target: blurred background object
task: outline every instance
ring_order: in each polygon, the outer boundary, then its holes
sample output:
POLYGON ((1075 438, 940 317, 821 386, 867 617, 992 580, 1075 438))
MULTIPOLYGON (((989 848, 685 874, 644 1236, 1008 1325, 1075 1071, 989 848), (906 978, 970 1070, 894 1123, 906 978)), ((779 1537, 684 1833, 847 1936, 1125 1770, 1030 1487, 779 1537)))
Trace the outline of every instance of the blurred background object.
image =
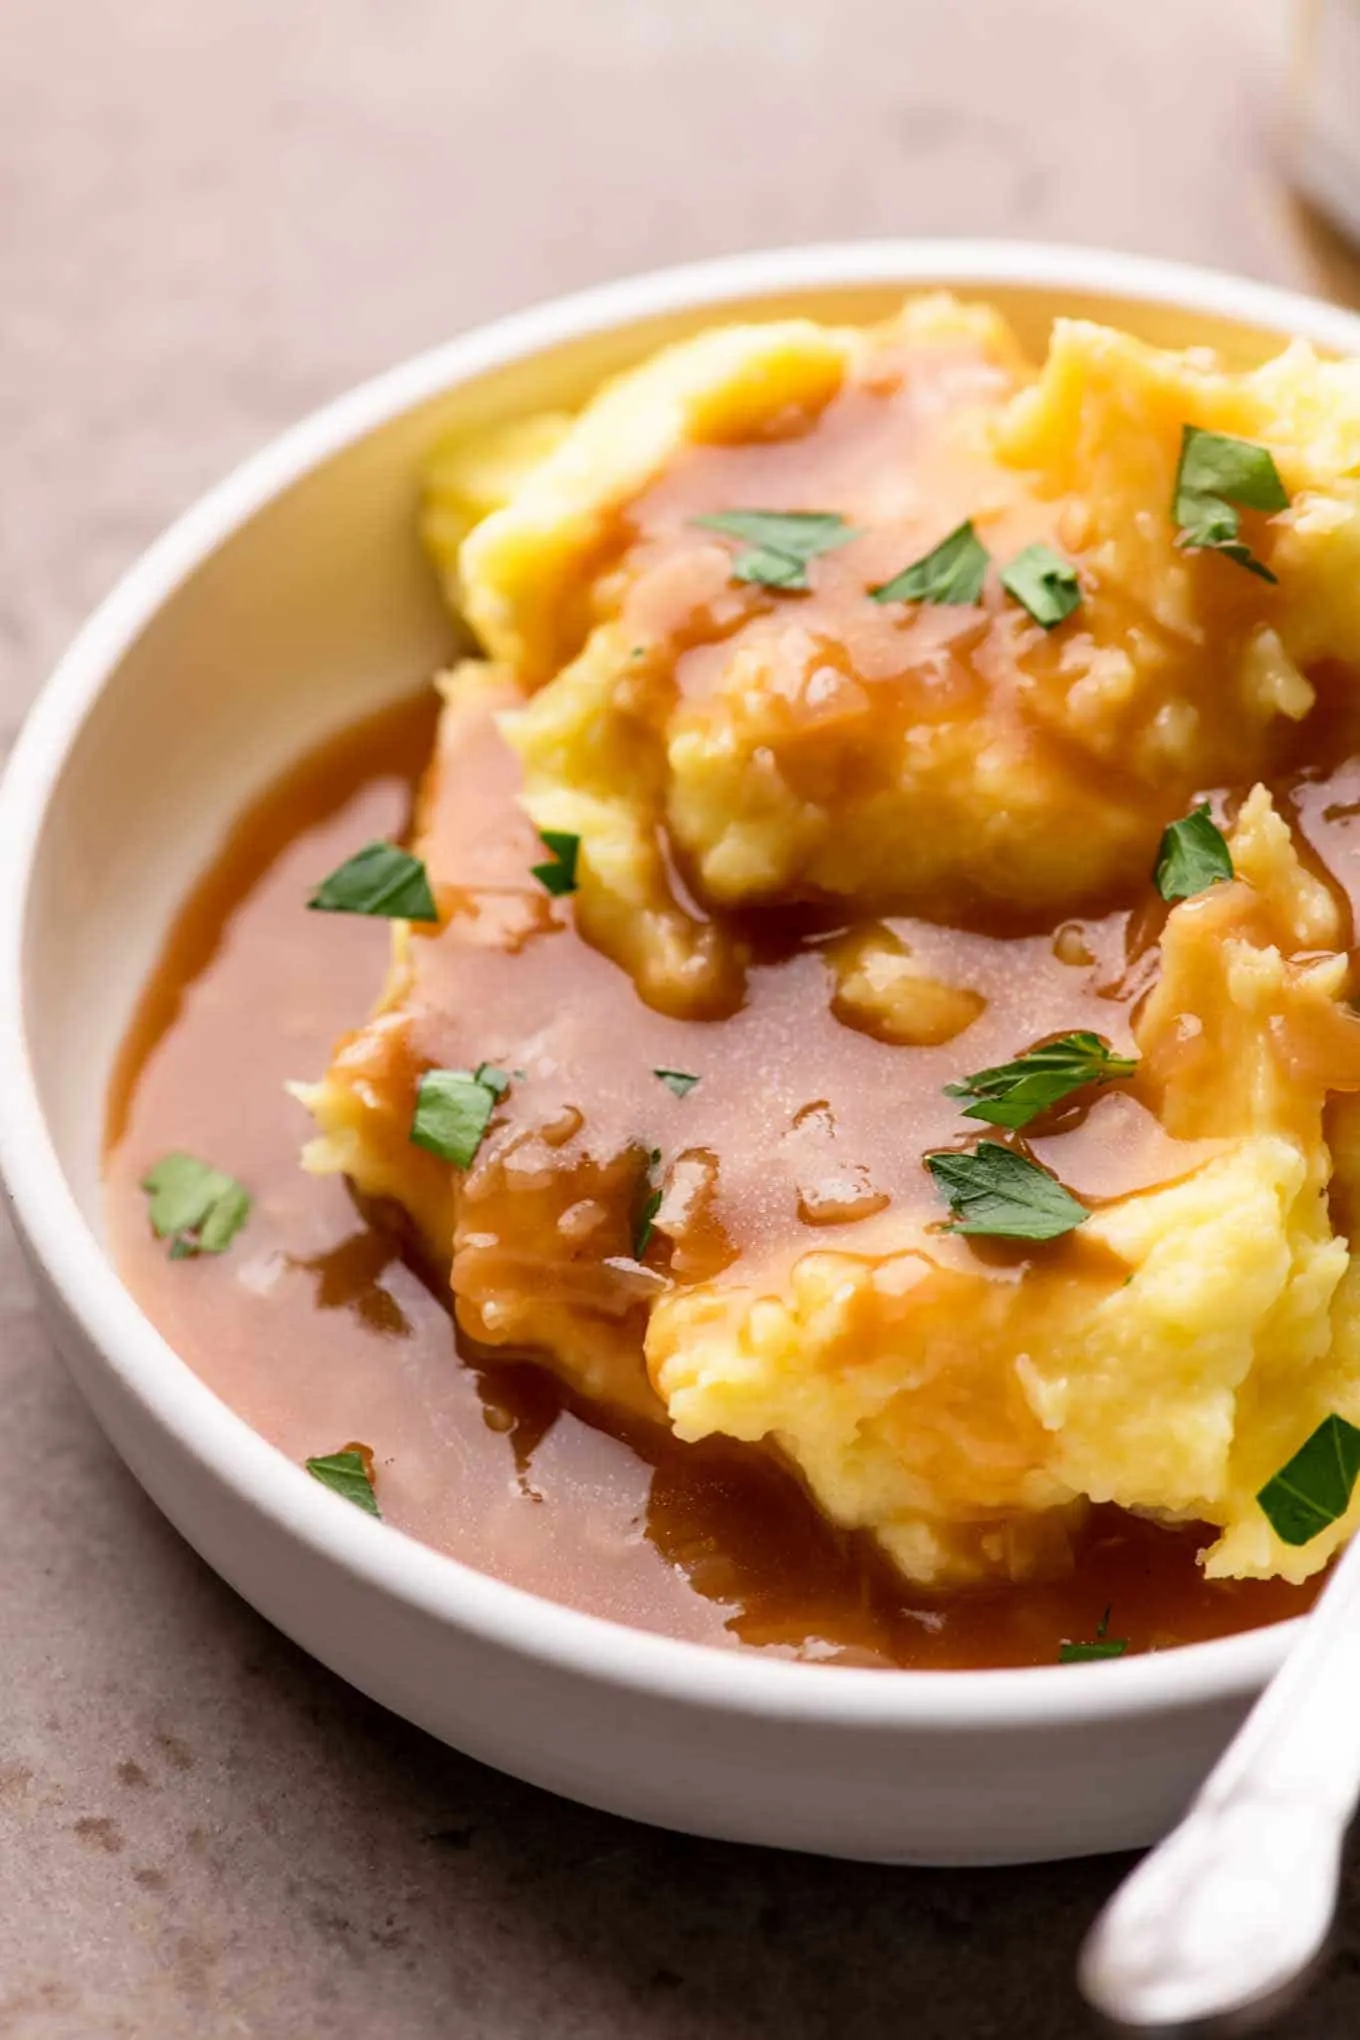
POLYGON ((1290 109, 1290 149, 1300 187, 1340 230, 1360 240, 1360 0, 1302 0, 1293 72, 1294 87, 1290 109))
POLYGON ((506 308, 632 270, 763 245, 860 235, 998 233, 1096 243, 1200 261, 1311 288, 1323 266, 1298 223, 1276 145, 1295 12, 1283 0, 955 0, 527 0, 515 8, 452 0, 6 0, 0 44, 0 422, 8 486, 3 528, 24 684, 31 689, 70 629, 155 529, 251 447, 353 380, 506 308), (60 505, 64 542, 54 551, 37 500, 60 505))

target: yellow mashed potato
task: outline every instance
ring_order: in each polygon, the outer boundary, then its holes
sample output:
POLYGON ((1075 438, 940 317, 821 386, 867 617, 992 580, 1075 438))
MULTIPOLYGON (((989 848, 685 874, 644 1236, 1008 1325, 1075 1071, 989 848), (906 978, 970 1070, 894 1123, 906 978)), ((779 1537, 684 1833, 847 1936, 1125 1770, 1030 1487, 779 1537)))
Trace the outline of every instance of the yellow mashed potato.
POLYGON ((869 1534, 907 1577, 936 1587, 1059 1569, 1090 1501, 1206 1523, 1210 1575, 1307 1577, 1350 1535, 1357 1507, 1302 1546, 1281 1542, 1257 1494, 1327 1415, 1360 1422, 1360 1292, 1347 1241, 1360 1175, 1360 1024, 1350 1010, 1349 904, 1297 828, 1286 781, 1346 756, 1351 677, 1360 669, 1360 364, 1322 362, 1300 344, 1248 374, 1082 322, 1060 321, 1037 369, 994 311, 931 295, 877 328, 829 328, 804 320, 718 328, 669 348, 600 391, 574 421, 554 416, 441 450, 430 474, 425 536, 487 659, 455 675, 417 841, 441 907, 435 937, 401 931, 384 1007, 307 1096, 321 1129, 308 1160, 407 1210, 475 1339, 548 1358, 586 1395, 669 1422, 685 1440, 720 1434, 781 1454, 836 1524, 869 1534), (1127 1094, 1092 1106, 1089 1127, 1034 1140, 1057 1175, 1088 1171, 1090 1218, 1065 1241, 1004 1250, 952 1234, 920 1155, 976 1131, 941 1086, 1089 1018, 1139 1061, 1127 1094), (1289 507, 1240 519, 1269 580, 1214 549, 1185 549, 1169 511, 1186 424, 1270 449, 1289 507), (874 602, 866 596, 968 519, 997 561, 1043 541, 1076 568, 1081 606, 1045 629, 991 577, 976 603, 874 602), (406 1137, 420 1068, 475 1063, 487 1038, 521 1069, 465 1171, 412 1148, 406 1137), (734 579, 732 539, 695 518, 750 507, 839 514, 850 531, 793 592, 734 579), (1218 788, 1234 874, 1161 911, 1150 878, 1164 828, 1218 788), (648 1105, 611 1070, 636 1041, 638 1069, 711 1067, 692 1097, 648 1105), (552 901, 527 876, 534 835, 579 837, 576 892, 552 901), (512 767, 458 765, 509 744, 524 778, 519 811, 512 767), (828 1071, 785 1086, 806 1038, 828 1071), (1126 1142, 1099 1160, 1102 1124, 1126 1142), (1064 1020, 1067 982, 1088 1002, 1064 1020))

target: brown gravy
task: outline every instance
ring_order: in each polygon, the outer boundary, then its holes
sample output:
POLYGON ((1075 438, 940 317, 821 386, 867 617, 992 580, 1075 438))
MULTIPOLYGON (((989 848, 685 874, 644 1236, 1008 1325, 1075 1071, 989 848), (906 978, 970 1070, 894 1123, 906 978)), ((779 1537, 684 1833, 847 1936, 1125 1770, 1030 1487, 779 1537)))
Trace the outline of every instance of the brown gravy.
POLYGON ((111 1091, 108 1132, 108 1224, 115 1257, 131 1289, 178 1352, 225 1401, 294 1461, 361 1437, 375 1448, 386 1520, 487 1573, 589 1612, 674 1636, 831 1662, 926 1668, 1054 1663, 1062 1639, 1090 1639, 1108 1606, 1111 1631, 1136 1651, 1217 1636, 1301 1613, 1317 1591, 1276 1582, 1205 1582, 1194 1558, 1204 1534, 1160 1529, 1108 1508, 1093 1510, 1073 1574, 1058 1582, 953 1595, 945 1602, 905 1589, 864 1545, 826 1526, 789 1475, 721 1442, 685 1447, 657 1429, 607 1426, 534 1366, 489 1360, 457 1339, 447 1306, 404 1261, 395 1240, 362 1220, 339 1180, 308 1178, 297 1164, 309 1122, 282 1087, 323 1069, 336 1037, 368 1010, 385 974, 387 925, 298 911, 313 883, 366 839, 402 832, 433 739, 435 700, 424 694, 317 748, 248 810, 183 907, 130 1032, 111 1091), (148 1228, 139 1180, 154 1159, 178 1147, 219 1161, 245 1180, 256 1199, 250 1223, 228 1255, 172 1262, 148 1228))

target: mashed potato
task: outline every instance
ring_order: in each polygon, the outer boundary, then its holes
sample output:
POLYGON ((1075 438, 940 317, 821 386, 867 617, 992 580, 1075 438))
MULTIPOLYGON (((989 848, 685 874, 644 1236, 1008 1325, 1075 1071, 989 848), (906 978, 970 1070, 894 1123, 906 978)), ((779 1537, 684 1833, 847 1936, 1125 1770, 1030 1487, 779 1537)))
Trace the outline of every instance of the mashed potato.
POLYGON ((1338 937, 1335 908, 1301 868, 1267 795, 1255 792, 1231 841, 1239 880, 1176 907, 1163 938, 1163 975, 1134 1032, 1160 1116, 1182 1134, 1221 1140, 1221 1151, 1167 1187, 1111 1202, 1086 1227, 1086 1243, 1109 1247, 1108 1267, 1078 1273, 1037 1262, 1012 1289, 937 1265, 927 1237, 900 1239, 891 1251, 804 1255, 787 1297, 731 1287, 670 1292, 658 1305, 648 1331, 648 1360, 673 1422, 684 1436, 775 1437, 837 1520, 871 1529, 912 1577, 937 1582, 1047 1562, 1054 1536, 1042 1513, 1088 1498, 1215 1523, 1224 1531, 1206 1560, 1212 1574, 1307 1576, 1350 1529, 1347 1522, 1301 1550, 1283 1547, 1254 1500, 1260 1487, 1330 1410, 1360 1421, 1360 1375, 1333 1355, 1333 1317, 1349 1254, 1329 1220, 1321 1090, 1299 1067, 1311 1057, 1359 1081, 1360 1027, 1336 1004, 1349 970, 1342 955, 1317 956, 1319 936, 1338 937))
POLYGON ((1360 364, 1322 363, 1300 345, 1248 374, 1064 320, 1036 371, 995 312, 928 296, 873 329, 797 321, 719 328, 669 348, 601 391, 582 412, 441 453, 431 475, 426 537, 487 657, 454 676, 417 842, 437 892, 440 928, 401 932, 385 1004, 307 1096, 321 1129, 308 1160, 407 1210, 431 1259, 450 1269, 461 1324, 483 1343, 546 1356, 588 1398, 781 1455, 836 1524, 871 1535, 908 1578, 937 1587, 1060 1569, 1092 1500, 1205 1524, 1211 1575, 1307 1577, 1352 1530, 1357 1508, 1302 1547, 1281 1542, 1257 1493, 1329 1413, 1360 1423, 1360 1295, 1347 1241, 1360 1187, 1360 1023, 1350 1009, 1349 902, 1298 825, 1293 774, 1327 775, 1355 748, 1351 678, 1360 666, 1360 364), (1018 1246, 953 1233, 921 1157, 978 1132, 943 1087, 1076 1027, 1096 1030, 1137 1068, 1004 1138, 1069 1184, 1090 1215, 1064 1238, 1018 1246), (1289 503, 1238 520, 1259 574, 1219 549, 1187 547, 1170 512, 1186 425, 1269 449, 1289 503), (460 1170, 407 1140, 419 1072, 488 1060, 514 1071, 473 1162, 460 1170), (1161 908, 1151 877, 1162 833, 1208 789, 1222 789, 1232 876, 1161 908), (695 520, 755 510, 842 520, 793 586, 746 578, 732 535, 695 520), (967 518, 995 563, 976 601, 873 599, 967 518), (1075 570, 1079 606, 1048 627, 1005 589, 995 568, 1039 543, 1075 570), (537 829, 579 839, 575 893, 551 899, 531 876, 537 829))
POLYGON ((668 1011, 724 1010, 734 999, 735 960, 678 905, 661 850, 663 830, 701 901, 717 908, 827 898, 857 913, 923 910, 946 917, 987 902, 1033 921, 1104 902, 1146 877, 1160 832, 1202 785, 1247 782, 1285 753, 1316 692, 1302 668, 1360 657, 1360 364, 1321 364, 1302 345, 1252 375, 1228 375, 1200 355, 1167 355, 1090 324, 1060 321, 1044 371, 1033 381, 996 315, 927 297, 882 329, 828 330, 802 323, 720 330, 667 350, 602 392, 550 455, 468 537, 458 566, 463 608, 489 650, 540 691, 512 732, 525 764, 528 808, 541 827, 579 832, 585 845, 579 911, 590 934, 668 1011), (1184 420, 1270 447, 1292 504, 1261 539, 1281 581, 1276 595, 1210 553, 1180 551, 1168 513, 1184 420), (969 516, 999 558, 1041 538, 1075 562, 1085 595, 1077 621, 1055 639, 994 590, 981 611, 870 605, 862 596, 969 516), (707 482, 843 513, 866 536, 826 559, 809 599, 731 600, 727 546, 685 518, 707 482), (882 457, 865 461, 860 412, 905 359, 910 369, 882 411, 882 457), (810 420, 825 420, 824 445, 796 463, 810 420))

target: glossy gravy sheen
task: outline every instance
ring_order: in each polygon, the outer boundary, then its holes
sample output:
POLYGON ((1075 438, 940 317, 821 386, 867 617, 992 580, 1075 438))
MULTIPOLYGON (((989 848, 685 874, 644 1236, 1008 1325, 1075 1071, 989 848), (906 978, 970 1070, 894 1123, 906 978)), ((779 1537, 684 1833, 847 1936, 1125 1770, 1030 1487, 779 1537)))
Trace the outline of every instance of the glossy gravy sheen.
MULTIPOLYGON (((1106 1508, 1092 1510, 1072 1574, 1058 1581, 933 1598, 905 1588, 865 1544, 825 1525, 790 1474, 722 1442, 686 1447, 648 1424, 623 1425, 581 1408, 543 1370, 469 1349, 456 1335, 445 1298, 405 1261, 398 1237, 361 1219, 340 1180, 309 1178, 297 1164, 309 1121, 282 1089, 323 1069, 337 1037, 370 1008, 387 969, 387 924, 303 911, 313 884, 364 840, 401 834, 434 737, 435 701, 423 695, 315 750, 247 812, 181 912, 124 1050, 109 1104, 108 1202, 111 1245, 128 1284, 169 1341, 228 1404, 295 1461, 360 1438, 374 1446, 384 1517, 398 1527, 497 1577, 590 1612, 674 1636, 836 1662, 933 1668, 1054 1662, 1061 1640, 1091 1638, 1109 1607, 1111 1632, 1138 1650, 1211 1637, 1300 1613, 1317 1591, 1276 1582, 1205 1582, 1194 1559, 1205 1533, 1163 1530, 1106 1508), (171 1262, 149 1228, 139 1179, 161 1154, 183 1147, 243 1179, 255 1199, 251 1220, 227 1255, 171 1262)), ((1048 938, 999 938, 893 922, 918 945, 948 945, 951 974, 994 996, 1003 982, 1032 1002, 1031 1038, 1052 1026, 1094 1025, 1121 1041, 1146 936, 1115 914, 1048 938)), ((1150 1118, 1133 1099, 1108 1096, 1062 1134, 1065 1179, 1094 1196, 1128 1177, 1131 1148, 1156 1172, 1150 1118)), ((824 964, 807 936, 763 964, 747 1028, 785 1004, 801 972, 825 1013, 824 964)), ((553 998, 565 1009, 610 966, 563 928, 550 943, 553 998)), ((610 1048, 647 1064, 655 1025, 616 972, 610 1048)), ((864 1103, 861 1141, 894 1176, 905 1165, 882 1146, 920 1151, 945 1125, 891 1129, 864 1103)), ((1306 788, 1298 801, 1310 833, 1344 835, 1357 811, 1337 787, 1326 804, 1306 788)), ((853 1048, 868 1063, 891 1052, 827 1018, 840 1058, 853 1048)), ((798 1087, 799 1031, 778 1029, 789 1056, 779 1081, 798 1087)))

